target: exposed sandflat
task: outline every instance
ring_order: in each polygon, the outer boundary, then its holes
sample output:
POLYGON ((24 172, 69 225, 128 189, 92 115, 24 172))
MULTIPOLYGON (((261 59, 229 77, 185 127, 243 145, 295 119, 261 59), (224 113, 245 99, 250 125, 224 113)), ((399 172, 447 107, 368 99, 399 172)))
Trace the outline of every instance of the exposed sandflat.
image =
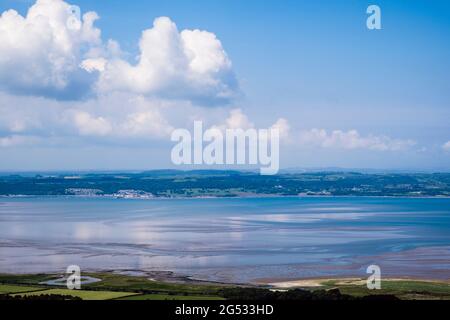
MULTIPOLYGON (((262 284, 269 285, 275 288, 285 289, 292 288, 296 288, 305 287, 303 288, 312 287, 319 287, 323 286, 326 282, 333 281, 337 285, 366 285, 366 279, 356 278, 319 278, 315 279, 305 279, 282 281, 261 281, 257 284, 262 284)), ((424 282, 441 283, 445 283, 450 284, 450 280, 425 280, 421 279, 401 278, 389 278, 385 279, 382 279, 382 281, 411 281, 424 282)))

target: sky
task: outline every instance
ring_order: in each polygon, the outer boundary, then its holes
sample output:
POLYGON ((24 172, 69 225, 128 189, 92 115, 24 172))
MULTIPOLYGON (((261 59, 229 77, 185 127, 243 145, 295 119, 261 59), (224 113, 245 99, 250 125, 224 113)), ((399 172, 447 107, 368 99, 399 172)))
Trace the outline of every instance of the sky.
POLYGON ((450 164, 450 1, 403 0, 375 1, 350 0, 334 1, 236 1, 124 1, 0 0, 0 171, 59 170, 137 170, 174 167, 170 159, 170 133, 176 128, 191 128, 194 120, 203 120, 208 126, 254 128, 278 127, 282 133, 280 161, 282 167, 334 167, 449 171, 450 164), (381 8, 381 31, 366 28, 367 8, 372 3, 381 8), (82 18, 79 25, 68 24, 69 4, 79 6, 82 18))

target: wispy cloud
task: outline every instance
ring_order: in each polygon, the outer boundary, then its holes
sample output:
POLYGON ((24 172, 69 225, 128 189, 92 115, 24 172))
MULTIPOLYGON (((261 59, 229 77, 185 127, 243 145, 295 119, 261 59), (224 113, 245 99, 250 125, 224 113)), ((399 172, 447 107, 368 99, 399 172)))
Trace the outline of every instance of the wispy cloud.
POLYGON ((405 140, 399 139, 395 139, 382 135, 383 136, 371 135, 363 136, 356 130, 350 130, 346 131, 338 130, 328 131, 324 129, 315 129, 307 130, 300 132, 298 141, 300 145, 309 146, 314 146, 324 148, 330 148, 345 149, 349 150, 354 149, 364 149, 380 151, 396 151, 408 149, 416 144, 416 142, 409 139, 405 140))
POLYGON ((442 145, 442 148, 446 151, 450 151, 450 140, 448 141, 442 145))

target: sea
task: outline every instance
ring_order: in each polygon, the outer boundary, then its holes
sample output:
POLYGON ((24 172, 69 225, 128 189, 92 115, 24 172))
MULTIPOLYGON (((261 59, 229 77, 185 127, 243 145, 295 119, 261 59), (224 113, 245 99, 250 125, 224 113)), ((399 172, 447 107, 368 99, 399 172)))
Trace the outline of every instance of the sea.
POLYGON ((95 197, 6 197, 0 198, 0 273, 23 273, 64 272, 69 265, 79 265, 82 271, 168 271, 194 279, 235 283, 258 283, 262 281, 332 277, 366 277, 369 265, 380 266, 382 277, 410 277, 428 279, 450 279, 450 198, 334 197, 270 197, 236 198, 142 199, 122 199, 95 197))

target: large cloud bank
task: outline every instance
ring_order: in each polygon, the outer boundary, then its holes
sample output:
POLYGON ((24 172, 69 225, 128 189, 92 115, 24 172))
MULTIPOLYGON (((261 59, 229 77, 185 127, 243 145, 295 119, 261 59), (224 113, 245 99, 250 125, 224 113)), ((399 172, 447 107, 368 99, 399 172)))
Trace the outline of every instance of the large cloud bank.
MULTIPOLYGON (((103 40, 101 30, 94 25, 100 16, 93 11, 77 16, 73 6, 61 0, 37 0, 23 17, 15 9, 3 12, 0 18, 0 147, 7 147, 45 143, 65 143, 78 139, 88 143, 120 143, 129 144, 131 140, 167 139, 175 126, 188 126, 195 119, 204 119, 210 127, 227 128, 251 128, 256 126, 240 108, 226 109, 239 96, 240 90, 230 60, 221 42, 214 33, 202 30, 179 30, 174 22, 168 17, 160 17, 149 23, 150 27, 142 32, 136 57, 122 51, 119 43, 113 39, 103 40), (210 108, 220 105, 224 108, 210 108)), ((363 136, 355 130, 344 131, 338 130, 329 132, 323 129, 295 131, 285 118, 273 119, 273 127, 279 129, 281 138, 292 146, 390 151, 402 150, 415 145, 413 141, 373 135, 363 136)))
MULTIPOLYGON (((142 32, 137 58, 124 59, 131 55, 122 52, 118 43, 111 39, 103 42, 100 29, 94 26, 99 14, 90 11, 77 16, 76 8, 61 0, 37 0, 24 17, 14 10, 7 10, 0 15, 0 126, 1 146, 10 146, 33 142, 54 136, 88 136, 121 138, 134 137, 158 138, 167 136, 172 128, 167 118, 172 113, 183 114, 183 106, 190 107, 194 105, 204 107, 229 104, 239 92, 238 84, 234 75, 231 62, 218 39, 213 33, 200 30, 178 30, 177 26, 167 17, 156 18, 150 28, 142 32)), ((191 109, 184 108, 186 116, 191 109)))

